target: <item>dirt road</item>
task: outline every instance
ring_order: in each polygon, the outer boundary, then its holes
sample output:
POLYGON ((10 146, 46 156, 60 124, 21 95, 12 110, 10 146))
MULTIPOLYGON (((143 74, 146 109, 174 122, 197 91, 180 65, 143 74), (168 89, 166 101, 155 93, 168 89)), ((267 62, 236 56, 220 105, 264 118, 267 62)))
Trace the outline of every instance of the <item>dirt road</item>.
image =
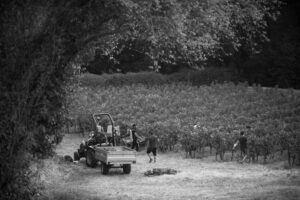
MULTIPOLYGON (((132 165, 132 171, 130 175, 124 175, 121 169, 111 169, 109 175, 102 175, 99 167, 92 169, 86 167, 84 159, 77 163, 59 163, 54 160, 46 160, 45 167, 43 171, 42 178, 46 184, 49 199, 139 199, 172 199, 176 200, 201 199, 268 199, 272 200, 276 199, 280 200, 285 199, 300 199, 300 170, 296 169, 288 170, 283 168, 281 163, 269 165, 251 164, 241 164, 234 162, 219 162, 213 161, 213 158, 199 159, 185 159, 179 154, 159 154, 157 163, 148 163, 148 159, 144 152, 140 152, 137 156, 137 164, 132 165), (147 177, 143 175, 144 172, 154 168, 170 168, 181 171, 175 175, 165 175, 153 177, 147 177)), ((82 139, 77 136, 67 136, 56 150, 59 155, 72 155, 79 143, 82 139)))

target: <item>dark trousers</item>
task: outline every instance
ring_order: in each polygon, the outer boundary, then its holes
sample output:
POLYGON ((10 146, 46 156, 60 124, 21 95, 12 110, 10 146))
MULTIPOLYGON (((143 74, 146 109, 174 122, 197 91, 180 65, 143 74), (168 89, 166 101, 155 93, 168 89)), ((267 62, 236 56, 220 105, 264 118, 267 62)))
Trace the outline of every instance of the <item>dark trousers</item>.
POLYGON ((138 140, 133 140, 131 149, 134 149, 135 147, 136 151, 139 151, 139 145, 137 141, 138 140))

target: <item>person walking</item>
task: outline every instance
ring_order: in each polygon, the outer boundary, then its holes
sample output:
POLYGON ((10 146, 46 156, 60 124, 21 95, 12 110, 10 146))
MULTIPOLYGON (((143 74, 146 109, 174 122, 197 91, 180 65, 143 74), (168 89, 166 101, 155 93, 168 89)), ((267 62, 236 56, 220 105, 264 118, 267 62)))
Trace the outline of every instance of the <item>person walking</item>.
POLYGON ((242 160, 241 162, 242 164, 247 157, 247 137, 245 136, 243 131, 240 132, 240 136, 239 138, 236 142, 233 147, 233 151, 238 145, 240 145, 241 155, 243 159, 242 160))
POLYGON ((153 160, 150 154, 151 153, 153 154, 154 162, 156 162, 157 150, 158 143, 158 139, 156 135, 155 136, 151 130, 150 132, 150 136, 147 140, 147 152, 146 152, 149 158, 149 162, 150 164, 153 160))

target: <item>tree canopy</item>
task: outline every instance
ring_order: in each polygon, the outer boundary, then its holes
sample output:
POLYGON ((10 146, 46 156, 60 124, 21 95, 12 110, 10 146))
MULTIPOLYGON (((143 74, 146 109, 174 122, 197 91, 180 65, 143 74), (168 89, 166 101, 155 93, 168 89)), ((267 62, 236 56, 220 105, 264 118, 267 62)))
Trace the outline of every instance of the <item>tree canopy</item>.
POLYGON ((108 37, 98 37, 99 41, 106 41, 98 45, 92 46, 96 49, 100 49, 103 55, 111 55, 112 60, 125 48, 129 48, 134 49, 136 45, 125 43, 123 41, 138 41, 144 44, 143 48, 137 48, 136 51, 147 55, 153 61, 154 69, 158 62, 169 63, 173 63, 184 62, 191 66, 195 66, 200 63, 205 61, 209 58, 223 59, 223 57, 232 55, 242 47, 248 51, 253 52, 259 52, 262 43, 268 40, 267 29, 269 20, 275 20, 279 13, 278 9, 281 4, 278 0, 269 1, 263 0, 254 1, 242 0, 237 1, 229 0, 216 0, 212 1, 202 0, 152 0, 148 1, 128 0, 120 0, 119 3, 126 6, 123 8, 128 11, 125 17, 122 15, 122 21, 117 22, 113 20, 106 24, 111 33, 108 37), (125 29, 121 29, 120 22, 125 29))

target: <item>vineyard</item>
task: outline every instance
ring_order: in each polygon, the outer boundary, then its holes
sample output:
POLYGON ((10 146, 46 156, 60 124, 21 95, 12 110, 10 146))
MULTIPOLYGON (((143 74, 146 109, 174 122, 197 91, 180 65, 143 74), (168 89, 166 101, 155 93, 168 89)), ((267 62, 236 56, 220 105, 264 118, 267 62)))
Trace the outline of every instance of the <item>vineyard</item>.
POLYGON ((164 151, 173 150, 179 146, 188 153, 195 149, 199 152, 207 146, 216 150, 216 153, 222 155, 227 151, 231 151, 233 144, 239 136, 240 131, 245 131, 248 138, 249 154, 254 162, 259 156, 266 160, 278 152, 287 151, 290 158, 295 158, 300 146, 300 92, 292 90, 282 90, 275 88, 263 88, 259 86, 250 87, 246 84, 235 85, 230 83, 196 87, 185 83, 176 83, 158 85, 149 87, 144 85, 93 87, 82 85, 70 96, 70 117, 75 117, 77 113, 110 112, 118 125, 129 126, 133 123, 137 124, 140 134, 146 136, 151 129, 160 137, 160 149, 164 151))

